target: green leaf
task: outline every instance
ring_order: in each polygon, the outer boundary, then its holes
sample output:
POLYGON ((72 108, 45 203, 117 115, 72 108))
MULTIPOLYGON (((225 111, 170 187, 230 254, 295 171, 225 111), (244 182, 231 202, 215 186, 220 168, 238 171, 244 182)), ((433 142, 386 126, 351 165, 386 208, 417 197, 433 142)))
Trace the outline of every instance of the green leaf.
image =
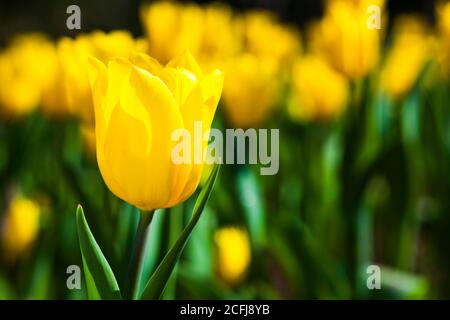
POLYGON ((206 183, 196 201, 193 211, 191 219, 174 245, 169 251, 159 265, 147 283, 141 296, 141 299, 149 300, 154 299, 159 299, 163 292, 170 276, 182 252, 193 229, 197 223, 208 200, 219 172, 220 165, 216 164, 206 183))
POLYGON ((86 221, 82 207, 79 205, 77 209, 76 217, 80 247, 86 276, 88 279, 88 291, 89 298, 98 298, 112 300, 122 299, 121 298, 120 290, 112 270, 96 241, 86 221))
POLYGON ((238 172, 237 181, 239 193, 239 197, 242 205, 246 220, 250 233, 253 244, 259 249, 265 246, 266 242, 266 220, 262 197, 262 190, 254 173, 248 166, 242 166, 238 172))

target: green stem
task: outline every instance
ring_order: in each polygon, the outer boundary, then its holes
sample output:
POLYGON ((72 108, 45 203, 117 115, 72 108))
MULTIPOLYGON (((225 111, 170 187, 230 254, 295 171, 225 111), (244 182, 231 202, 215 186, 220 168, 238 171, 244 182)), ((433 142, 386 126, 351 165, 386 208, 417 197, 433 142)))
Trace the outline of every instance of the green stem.
POLYGON ((147 237, 150 230, 150 225, 155 211, 146 212, 141 210, 139 223, 135 238, 134 243, 133 251, 129 267, 129 271, 127 285, 124 296, 129 298, 134 299, 138 296, 139 288, 145 256, 147 244, 147 237))

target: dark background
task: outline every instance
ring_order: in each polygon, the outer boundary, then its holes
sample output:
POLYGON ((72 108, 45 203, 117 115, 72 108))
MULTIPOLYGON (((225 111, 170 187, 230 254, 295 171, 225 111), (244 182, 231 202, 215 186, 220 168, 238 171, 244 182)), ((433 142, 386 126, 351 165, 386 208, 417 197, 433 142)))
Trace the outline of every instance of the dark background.
MULTIPOLYGON (((73 3, 81 7, 82 32, 87 32, 96 29, 107 31, 115 29, 128 29, 135 35, 141 35, 138 10, 141 3, 150 1, 136 0, 41 0, 35 1, 31 0, 9 1, 1 0, 0 5, 0 43, 4 44, 9 38, 19 33, 34 31, 42 31, 54 37, 65 35, 70 35, 74 32, 66 28, 67 13, 66 8, 73 3)), ((226 2, 239 9, 258 8, 265 8, 276 12, 284 20, 302 27, 312 19, 322 14, 322 2, 318 0, 231 0, 226 2)), ((432 23, 434 12, 434 0, 391 0, 387 2, 389 14, 393 16, 405 12, 422 12, 432 23)), ((212 1, 199 0, 194 2, 203 3, 208 3, 212 1)))

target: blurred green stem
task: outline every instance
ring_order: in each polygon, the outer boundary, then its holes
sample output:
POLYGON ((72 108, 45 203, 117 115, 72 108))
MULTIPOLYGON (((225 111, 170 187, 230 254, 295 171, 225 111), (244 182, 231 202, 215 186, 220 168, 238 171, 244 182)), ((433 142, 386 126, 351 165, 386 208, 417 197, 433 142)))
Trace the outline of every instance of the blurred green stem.
POLYGON ((147 237, 150 230, 150 225, 154 214, 154 210, 148 212, 140 210, 140 218, 136 235, 134 240, 134 244, 133 251, 129 267, 128 279, 124 294, 125 297, 133 299, 137 298, 139 286, 141 279, 142 270, 146 251, 147 243, 147 237))

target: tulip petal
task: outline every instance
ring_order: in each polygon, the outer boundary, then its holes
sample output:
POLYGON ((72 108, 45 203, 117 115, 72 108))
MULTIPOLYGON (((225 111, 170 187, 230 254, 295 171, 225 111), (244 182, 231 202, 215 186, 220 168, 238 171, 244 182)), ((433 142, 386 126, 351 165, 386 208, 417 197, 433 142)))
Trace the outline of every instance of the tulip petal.
POLYGON ((222 91, 224 79, 223 73, 219 70, 216 70, 211 73, 201 80, 201 87, 203 95, 204 102, 203 119, 204 128, 210 128, 222 91))
POLYGON ((172 77, 170 83, 175 97, 178 103, 185 127, 188 131, 191 137, 190 154, 190 163, 178 165, 185 167, 180 169, 180 173, 177 177, 176 187, 173 191, 168 206, 171 206, 179 202, 179 198, 185 188, 186 184, 192 177, 200 174, 201 170, 201 163, 203 160, 203 155, 206 150, 204 141, 200 141, 200 149, 196 148, 195 139, 203 139, 203 131, 199 137, 196 137, 195 128, 195 123, 202 123, 203 115, 203 98, 201 89, 195 75, 185 69, 181 69, 165 68, 166 73, 170 73, 172 77), (197 158, 200 162, 200 164, 195 164, 197 158), (199 170, 194 168, 200 167, 199 170))
POLYGON ((171 153, 174 147, 177 142, 171 139, 172 134, 175 130, 184 128, 182 117, 173 97, 166 85, 161 80, 142 69, 135 67, 130 76, 131 80, 129 84, 134 91, 134 100, 132 95, 129 96, 129 100, 136 104, 139 103, 147 110, 152 126, 152 146, 150 154, 147 160, 148 164, 146 170, 145 176, 149 183, 145 187, 145 199, 149 200, 142 206, 146 209, 152 209, 165 207, 168 202, 173 189, 176 188, 177 177, 184 166, 173 164, 171 157, 171 153))
POLYGON ((148 145, 151 138, 151 132, 147 131, 143 122, 132 116, 118 105, 112 112, 104 142, 104 155, 98 158, 100 170, 105 181, 109 188, 116 196, 141 208, 145 206, 145 200, 147 196, 145 191, 149 184, 155 184, 155 181, 150 181, 147 173, 149 165, 147 158, 136 150, 136 146, 140 143, 148 145))
POLYGON ((130 60, 134 65, 143 69, 155 76, 160 77, 161 74, 163 70, 163 68, 159 62, 155 59, 147 55, 147 54, 136 52, 131 56, 130 60))
POLYGON ((93 95, 93 101, 97 124, 98 122, 100 126, 104 127, 106 119, 104 118, 103 105, 107 90, 107 71, 106 67, 102 62, 97 59, 93 57, 89 57, 88 62, 89 62, 88 71, 91 88, 93 95))
POLYGON ((200 67, 193 56, 192 55, 189 50, 185 50, 182 54, 176 57, 170 61, 167 65, 167 67, 177 68, 177 67, 186 69, 193 73, 198 79, 202 79, 204 75, 200 67))

